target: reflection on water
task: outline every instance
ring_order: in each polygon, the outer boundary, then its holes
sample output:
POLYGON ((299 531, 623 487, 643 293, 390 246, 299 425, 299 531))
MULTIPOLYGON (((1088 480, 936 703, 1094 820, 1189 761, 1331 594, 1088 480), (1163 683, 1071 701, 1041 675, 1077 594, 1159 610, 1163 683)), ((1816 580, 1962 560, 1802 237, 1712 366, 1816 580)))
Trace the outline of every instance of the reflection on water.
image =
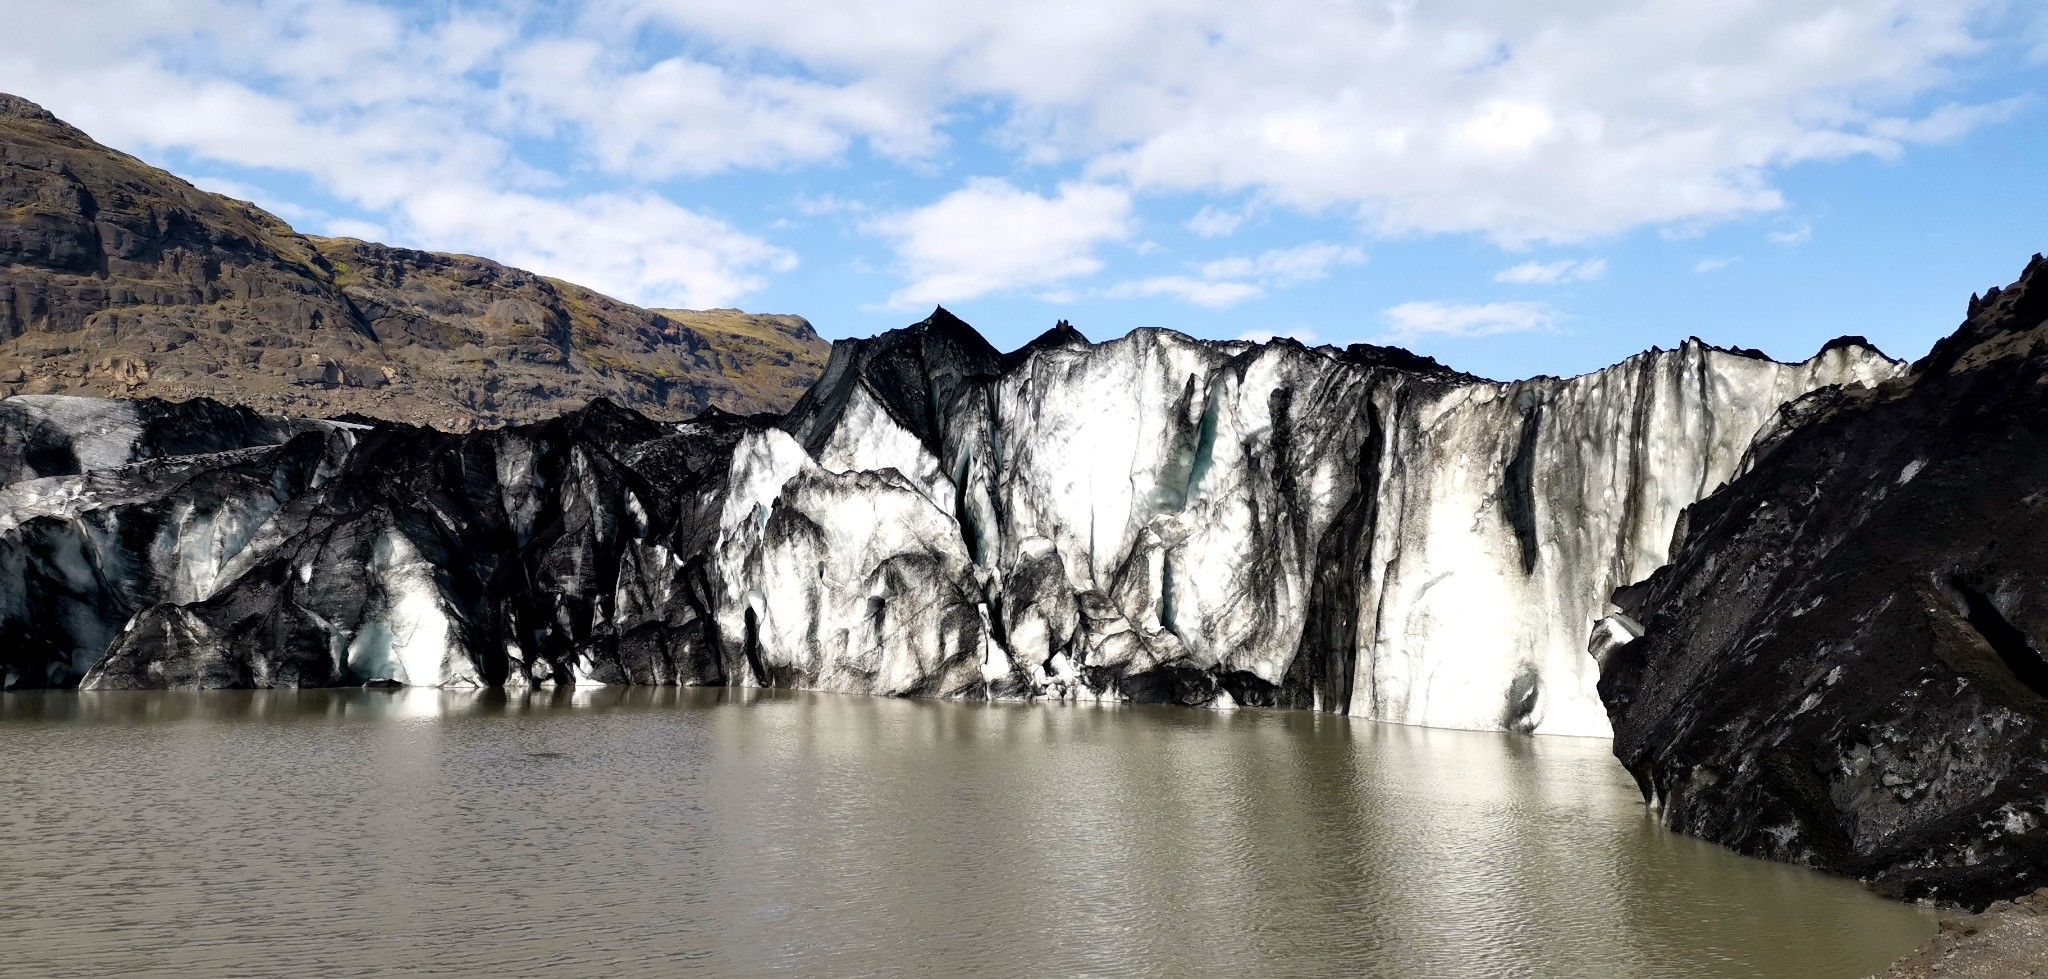
POLYGON ((1657 828, 1600 741, 1421 730, 1300 712, 992 705, 734 690, 590 688, 528 696, 427 690, 0 694, 0 844, 9 859, 0 901, 9 975, 849 975, 1863 976, 1933 933, 1929 915, 1874 898, 1852 882, 1743 858, 1657 828))

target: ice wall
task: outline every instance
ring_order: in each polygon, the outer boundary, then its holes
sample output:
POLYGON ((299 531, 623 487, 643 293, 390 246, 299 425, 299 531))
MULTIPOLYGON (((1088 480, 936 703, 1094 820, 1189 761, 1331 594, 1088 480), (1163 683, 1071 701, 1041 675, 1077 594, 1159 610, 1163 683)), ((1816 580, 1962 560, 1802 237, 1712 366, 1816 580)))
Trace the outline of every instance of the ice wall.
POLYGON ((1603 371, 1567 380, 1545 378, 1508 385, 1472 384, 1441 391, 1391 425, 1366 591, 1372 635, 1359 644, 1350 709, 1355 714, 1431 726, 1510 729, 1603 736, 1610 730, 1595 689, 1599 669, 1584 645, 1590 624, 1607 613, 1612 589, 1639 579, 1664 563, 1681 510, 1730 480, 1752 437, 1789 401, 1825 384, 1871 383, 1898 370, 1863 346, 1837 346, 1802 364, 1786 365, 1688 342, 1676 350, 1646 353, 1603 371))
MULTIPOLYGON (((932 503, 927 518, 952 520, 972 570, 951 573, 951 591, 925 600, 933 621, 990 620, 986 639, 985 693, 1307 707, 1422 725, 1603 735, 1608 732, 1584 638, 1613 590, 1661 564, 1680 510, 1730 478, 1751 438, 1788 401, 1825 384, 1874 382, 1898 368, 1866 346, 1845 343, 1792 366, 1691 341, 1584 377, 1496 384, 1416 362, 1377 361, 1372 350, 1198 342, 1171 332, 1143 331, 1098 346, 1057 336, 1009 359, 973 349, 959 325, 934 318, 913 334, 874 341, 916 350, 845 351, 788 426, 821 447, 819 461, 844 473, 891 470, 932 503), (940 398, 899 376, 902 361, 974 378, 940 398)), ((823 677, 857 656, 837 636, 862 633, 858 600, 819 605, 815 589, 867 591, 878 608, 892 605, 880 576, 902 550, 834 540, 835 568, 794 591, 791 576, 741 577, 759 607, 798 609, 820 638, 783 629, 755 636, 764 662, 823 677)), ((885 692, 957 692, 936 669, 870 674, 885 692)), ((785 497, 806 523, 833 530, 874 519, 860 507, 822 507, 785 497)), ((932 544, 920 553, 958 565, 954 548, 932 544)))
MULTIPOLYGON (((1690 342, 1581 377, 1496 384, 1391 348, 1205 342, 1155 329, 1094 345, 1065 325, 1006 355, 943 310, 918 326, 838 346, 818 385, 783 419, 714 415, 677 428, 601 405, 540 425, 458 435, 386 426, 348 436, 319 479, 284 480, 273 494, 247 461, 222 486, 165 479, 167 461, 135 463, 52 420, 122 416, 123 409, 31 404, 0 418, 74 461, 106 454, 112 466, 83 478, 148 513, 150 533, 117 535, 127 550, 73 544, 88 529, 65 511, 60 484, 0 492, 0 559, 29 567, 0 586, 0 643, 52 601, 35 581, 75 579, 126 597, 103 613, 43 629, 39 648, 64 649, 57 683, 97 659, 86 683, 99 686, 652 683, 783 685, 902 695, 1088 699, 1309 708, 1425 725, 1597 735, 1607 732, 1584 639, 1611 591, 1662 564, 1680 510, 1727 479, 1783 404, 1823 385, 1869 383, 1899 369, 1868 346, 1843 342, 1798 365, 1690 342), (133 555, 79 564, 78 554, 133 555)), ((226 472, 214 456, 177 456, 177 464, 226 472)), ((15 664, 24 684, 38 680, 36 653, 15 664)))
POLYGON ((235 578, 234 563, 282 505, 316 486, 347 434, 306 433, 285 444, 144 461, 80 474, 27 479, 0 487, 0 689, 27 686, 67 686, 78 682, 120 637, 135 614, 158 605, 202 602, 235 578))

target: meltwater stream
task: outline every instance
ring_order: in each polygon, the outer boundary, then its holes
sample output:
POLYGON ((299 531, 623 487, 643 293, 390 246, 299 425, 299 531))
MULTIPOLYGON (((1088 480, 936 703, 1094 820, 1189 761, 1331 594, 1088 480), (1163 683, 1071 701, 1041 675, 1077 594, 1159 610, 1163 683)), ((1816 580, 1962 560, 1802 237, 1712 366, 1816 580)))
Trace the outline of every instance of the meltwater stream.
POLYGON ((1933 933, 1931 915, 1872 896, 1854 882, 1747 859, 1658 828, 1602 741, 1424 730, 1303 712, 997 705, 737 690, 605 688, 527 696, 419 690, 0 694, 0 873, 6 975, 359 976, 1145 975, 1584 976, 1864 976, 1933 933))

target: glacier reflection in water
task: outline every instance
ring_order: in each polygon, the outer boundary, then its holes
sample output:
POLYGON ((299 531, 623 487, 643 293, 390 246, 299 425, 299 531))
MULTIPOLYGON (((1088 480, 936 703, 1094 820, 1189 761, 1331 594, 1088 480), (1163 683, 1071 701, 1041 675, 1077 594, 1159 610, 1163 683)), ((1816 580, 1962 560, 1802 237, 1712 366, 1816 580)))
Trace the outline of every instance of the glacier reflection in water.
POLYGON ((10 974, 663 976, 866 975, 1863 976, 1933 933, 1930 915, 1873 897, 1852 882, 1742 858, 1657 828, 1602 741, 1413 729, 1307 712, 994 705, 741 690, 598 688, 527 696, 426 690, 0 694, 7 885, 0 893, 10 974))

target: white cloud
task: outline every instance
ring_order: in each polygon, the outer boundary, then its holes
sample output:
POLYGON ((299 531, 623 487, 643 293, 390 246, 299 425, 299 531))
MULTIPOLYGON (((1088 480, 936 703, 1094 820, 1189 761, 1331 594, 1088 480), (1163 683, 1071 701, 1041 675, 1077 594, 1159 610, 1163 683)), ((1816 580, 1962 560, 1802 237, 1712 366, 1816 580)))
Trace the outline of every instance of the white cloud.
MULTIPOLYGON (((418 246, 572 259, 619 276, 627 298, 725 293, 787 266, 788 255, 718 217, 689 209, 704 260, 684 263, 701 288, 625 252, 635 234, 582 240, 603 255, 547 251, 511 222, 426 220, 422 196, 436 187, 574 206, 596 192, 649 201, 652 181, 739 171, 781 172, 879 156, 927 175, 948 165, 949 133, 1028 165, 1055 165, 1117 206, 1093 214, 1058 199, 1083 240, 1040 229, 1017 259, 939 255, 921 244, 982 237, 930 228, 948 212, 907 212, 887 222, 909 281, 892 303, 1030 287, 1094 273, 1094 243, 1124 240, 1132 194, 1225 194, 1254 206, 1351 217, 1375 233, 1476 233, 1507 246, 1582 240, 1648 226, 1683 234, 1725 219, 1783 208, 1774 174, 1791 163, 1865 155, 1887 157, 2009 118, 2019 101, 1931 106, 1986 44, 2009 0, 1811 0, 1537 4, 1511 0, 1329 5, 1317 0, 1123 0, 970 5, 929 0, 595 0, 575 11, 492 0, 423 5, 363 0, 111 0, 93 4, 25 3, 7 11, 11 36, 33 39, 0 50, 0 87, 37 100, 116 146, 297 175, 418 246)), ((1197 236, 1227 237, 1246 215, 1207 205, 1187 223, 1197 236)), ((666 210, 636 228, 677 223, 666 210)))
POLYGON ((337 218, 327 218, 300 228, 310 233, 332 237, 353 238, 365 241, 384 242, 393 240, 388 228, 375 223, 353 219, 337 218))
MULTIPOLYGON (((644 191, 564 194, 561 177, 526 161, 514 146, 535 124, 509 95, 479 80, 521 53, 518 24, 499 11, 450 8, 422 17, 412 10, 347 0, 323 4, 196 0, 181 4, 34 5, 9 14, 10 27, 39 43, 11 45, 0 55, 0 88, 30 97, 110 145, 153 156, 169 150, 202 161, 302 175, 329 197, 364 212, 347 218, 274 200, 256 201, 315 232, 377 238, 408 246, 480 254, 652 305, 726 305, 763 286, 766 274, 793 267, 794 255, 717 219, 644 191)), ((245 185, 214 179, 207 184, 239 197, 262 197, 245 185)))
POLYGON ((1131 232, 1131 198, 1122 188, 1090 183, 1064 183, 1053 197, 1041 196, 994 178, 974 178, 962 188, 923 208, 877 217, 866 224, 867 231, 892 240, 901 270, 910 283, 890 296, 886 305, 898 309, 972 298, 1025 287, 1049 285, 1094 274, 1104 266, 1094 252, 1101 244, 1128 239, 1131 232))
POLYGON ((1505 244, 1577 240, 1647 225, 1720 220, 1783 206, 1770 174, 1785 163, 1858 154, 1894 155, 1909 143, 1946 139, 2000 116, 1996 106, 1915 112, 1917 99, 1947 83, 1949 66, 1984 49, 1974 33, 2003 0, 1919 0, 1617 3, 1533 4, 1513 0, 1339 5, 1293 0, 1250 5, 1219 0, 1056 0, 1036 5, 962 5, 923 0, 851 5, 835 0, 795 0, 779 4, 677 0, 616 0, 617 7, 692 36, 789 59, 843 85, 876 84, 895 94, 943 92, 929 104, 995 106, 1011 144, 1030 162, 1071 160, 1144 191, 1250 192, 1267 204, 1347 211, 1388 232, 1479 232, 1505 244))
POLYGON ((846 214, 865 214, 872 208, 864 202, 847 199, 831 193, 825 193, 818 195, 799 195, 791 201, 791 205, 799 214, 808 217, 816 217, 846 214))
POLYGON ((637 70, 619 61, 615 45, 587 38, 541 40, 509 54, 503 79, 504 90, 528 111, 578 127, 601 165, 616 173, 645 177, 711 174, 734 169, 775 169, 836 158, 860 135, 889 155, 911 158, 929 154, 941 144, 934 130, 937 108, 926 95, 896 91, 880 79, 831 84, 786 74, 738 70, 686 57, 669 57, 637 70))
POLYGON ((1608 266, 1605 259, 1597 258, 1585 260, 1563 260, 1546 263, 1532 261, 1512 266, 1496 274, 1494 280, 1501 283, 1533 285, 1550 285, 1599 280, 1604 275, 1608 266))
POLYGON ((1195 275, 1165 275, 1121 282, 1101 293, 1107 299, 1125 299, 1167 296, 1207 308, 1225 308, 1265 295, 1271 288, 1282 288, 1325 278, 1334 266, 1363 264, 1368 258, 1358 247, 1321 242, 1313 242, 1289 248, 1268 250, 1256 256, 1233 256, 1200 264, 1195 275))
POLYGON ((1810 225, 1801 225, 1795 228, 1766 234, 1767 240, 1771 243, 1783 246, 1795 246, 1811 242, 1813 231, 1810 225))
POLYGON ((2026 98, 2014 97, 1991 103, 1977 105, 1947 104, 1920 118, 1886 118, 1877 120, 1869 126, 1869 133, 1880 143, 1867 151, 1876 155, 1889 157, 1898 155, 1904 144, 1947 142, 1984 126, 2007 120, 2027 103, 2026 98))
POLYGON ((1227 237, 1233 234, 1249 216, 1245 211, 1234 211, 1205 204, 1184 226, 1201 238, 1227 237))
POLYGON ((728 306, 763 286, 761 271, 787 271, 796 265, 796 256, 654 195, 601 194, 566 200, 454 187, 426 191, 405 205, 412 222, 448 240, 490 240, 498 250, 491 257, 511 265, 539 270, 612 295, 633 295, 649 306, 696 308, 728 306))
POLYGON ((1365 252, 1354 246, 1344 246, 1321 242, 1316 242, 1290 248, 1269 250, 1255 257, 1232 257, 1206 263, 1200 269, 1205 279, 1251 279, 1278 286, 1292 285, 1325 278, 1333 266, 1363 264, 1366 260, 1365 252))
POLYGON ((1696 274, 1704 274, 1723 270, 1735 264, 1740 260, 1736 257, 1717 256, 1701 259, 1694 265, 1693 270, 1696 274))
MULTIPOLYGON (((211 175, 200 175, 187 178, 193 185, 209 192, 245 202, 256 203, 263 198, 269 196, 254 186, 229 178, 211 175)), ((285 210, 279 210, 274 213, 285 215, 285 210)), ((289 205, 278 205, 283 208, 289 205)))
POLYGON ((1704 236, 1710 226, 1707 222, 1694 220, 1665 226, 1658 229, 1658 235, 1663 241, 1676 242, 1693 240, 1704 236))
POLYGON ((1404 303, 1387 309, 1382 316, 1387 327, 1381 342, 1406 343, 1426 336, 1479 337, 1512 333, 1554 331, 1563 316, 1552 307, 1542 302, 1500 302, 1480 304, 1463 304, 1419 301, 1404 303))
POLYGON ((1225 308, 1265 294, 1263 288, 1248 283, 1228 281, 1219 282, 1181 275, 1146 278, 1119 283, 1102 292, 1106 299, 1124 299, 1166 296, 1208 308, 1225 308))

